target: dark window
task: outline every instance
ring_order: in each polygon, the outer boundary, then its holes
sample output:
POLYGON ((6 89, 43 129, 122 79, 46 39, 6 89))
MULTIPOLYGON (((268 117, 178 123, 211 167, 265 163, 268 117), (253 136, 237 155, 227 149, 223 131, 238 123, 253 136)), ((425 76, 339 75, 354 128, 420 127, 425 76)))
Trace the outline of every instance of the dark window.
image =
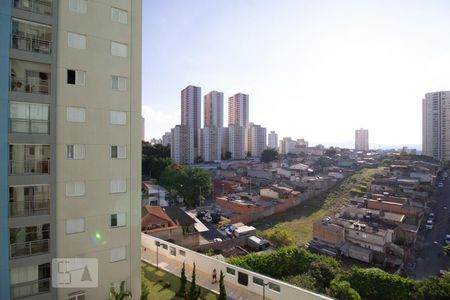
POLYGON ((238 272, 238 284, 239 282, 242 286, 243 285, 247 286, 248 284, 248 275, 244 273, 238 272))
POLYGON ((75 84, 75 76, 76 78, 75 72, 76 74, 75 70, 67 70, 67 83, 70 84, 75 84))
POLYGON ((117 225, 117 214, 112 214, 111 217, 111 227, 116 227, 117 225))

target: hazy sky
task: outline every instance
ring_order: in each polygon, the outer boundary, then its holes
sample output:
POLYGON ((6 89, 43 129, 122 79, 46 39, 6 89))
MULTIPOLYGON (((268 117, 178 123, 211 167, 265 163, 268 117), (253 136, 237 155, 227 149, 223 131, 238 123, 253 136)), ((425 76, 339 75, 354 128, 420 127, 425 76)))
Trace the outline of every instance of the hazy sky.
POLYGON ((353 142, 355 129, 362 127, 368 129, 370 144, 421 144, 421 100, 426 92, 450 89, 450 1, 376 0, 368 1, 276 0, 143 0, 143 65, 142 88, 143 115, 146 119, 146 138, 158 137, 180 122, 180 90, 190 84, 201 86, 203 95, 212 90, 224 91, 225 126, 227 126, 227 98, 239 91, 250 95, 250 121, 265 126, 269 132, 274 129, 281 137, 304 138, 314 144, 353 142))

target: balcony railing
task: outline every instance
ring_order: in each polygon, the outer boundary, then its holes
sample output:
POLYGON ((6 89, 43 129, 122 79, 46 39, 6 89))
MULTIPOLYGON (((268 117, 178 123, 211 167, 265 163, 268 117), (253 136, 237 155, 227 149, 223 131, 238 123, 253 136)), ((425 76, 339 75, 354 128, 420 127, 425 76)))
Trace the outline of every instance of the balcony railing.
POLYGON ((44 239, 42 240, 36 240, 27 242, 19 243, 15 243, 10 245, 10 258, 14 259, 15 258, 27 257, 42 254, 48 253, 49 251, 49 241, 48 239, 44 239))
MULTIPOLYGON (((45 215, 49 214, 49 201, 48 196, 44 199, 36 199, 24 201, 17 201, 9 202, 9 217, 20 217, 40 215, 45 215)), ((32 198, 31 196, 26 198, 32 198)))
POLYGON ((51 41, 49 41, 41 39, 22 36, 20 35, 12 34, 11 37, 11 48, 25 51, 45 54, 50 55, 51 53, 51 41))
POLYGON ((20 9, 40 14, 47 15, 52 15, 52 1, 46 0, 48 1, 42 0, 14 0, 12 1, 14 9, 15 8, 20 9))
POLYGON ((47 79, 42 79, 34 77, 22 78, 18 78, 14 76, 11 76, 11 91, 20 92, 39 94, 49 94, 49 80, 47 79))
POLYGON ((30 160, 21 161, 17 160, 10 160, 9 162, 10 166, 9 171, 9 175, 16 175, 37 174, 48 174, 49 172, 49 162, 47 159, 43 159, 35 160, 37 159, 32 159, 30 160))
POLYGON ((49 122, 46 120, 24 119, 20 118, 10 118, 9 121, 9 132, 12 133, 31 133, 48 134, 49 132, 49 122))
POLYGON ((50 283, 51 278, 47 278, 39 280, 38 280, 20 283, 11 285, 11 298, 14 299, 19 299, 39 294, 49 292, 51 284, 50 283))

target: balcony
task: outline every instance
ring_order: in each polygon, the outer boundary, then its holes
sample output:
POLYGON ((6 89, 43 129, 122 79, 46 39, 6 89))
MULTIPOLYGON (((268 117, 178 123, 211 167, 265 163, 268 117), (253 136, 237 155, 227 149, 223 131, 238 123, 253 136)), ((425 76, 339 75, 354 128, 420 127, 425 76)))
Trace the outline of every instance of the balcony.
POLYGON ((21 217, 41 215, 49 215, 49 198, 43 199, 35 199, 38 197, 28 197, 25 199, 31 199, 33 200, 21 201, 9 202, 9 217, 21 217))
POLYGON ((51 41, 36 38, 28 37, 17 35, 11 35, 11 48, 29 52, 39 53, 49 55, 51 54, 51 41))
POLYGON ((27 297, 44 293, 50 292, 51 278, 45 278, 43 279, 20 283, 11 285, 11 299, 21 299, 27 297))
POLYGON ((30 93, 35 94, 49 94, 49 80, 45 79, 45 80, 35 77, 18 78, 13 76, 11 76, 11 91, 18 92, 30 93))
POLYGON ((46 64, 37 63, 28 61, 16 60, 11 60, 10 63, 11 68, 10 81, 10 91, 15 92, 27 93, 40 94, 49 94, 50 90, 50 65, 46 64))
POLYGON ((49 122, 46 120, 23 119, 21 118, 10 118, 9 121, 9 132, 12 133, 18 133, 41 134, 48 134, 49 132, 49 122))
POLYGON ((13 0, 12 3, 13 3, 13 7, 19 9, 28 11, 39 14, 51 16, 52 14, 52 1, 50 0, 13 0))
POLYGON ((44 254, 49 252, 49 239, 44 239, 40 240, 37 240, 20 243, 18 243, 10 244, 10 258, 13 259, 33 256, 36 255, 44 254))
POLYGON ((49 174, 49 159, 30 159, 25 161, 21 160, 10 160, 9 162, 10 166, 9 171, 9 175, 19 175, 42 174, 49 174))

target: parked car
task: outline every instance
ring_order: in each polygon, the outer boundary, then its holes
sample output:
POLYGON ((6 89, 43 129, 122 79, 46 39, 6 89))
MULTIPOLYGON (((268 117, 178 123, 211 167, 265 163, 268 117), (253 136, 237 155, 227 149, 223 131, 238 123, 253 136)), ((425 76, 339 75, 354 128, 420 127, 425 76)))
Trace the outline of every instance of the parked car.
POLYGON ((446 237, 445 242, 448 246, 450 243, 450 234, 447 234, 446 237))
POLYGON ((438 185, 439 188, 443 188, 444 186, 443 182, 439 182, 438 185))
POLYGON ((433 220, 434 222, 435 218, 435 213, 434 212, 430 212, 428 215, 428 219, 431 220, 433 220))
POLYGON ((426 221, 426 226, 425 224, 426 229, 430 229, 430 230, 432 229, 434 224, 433 220, 429 219, 426 221))

